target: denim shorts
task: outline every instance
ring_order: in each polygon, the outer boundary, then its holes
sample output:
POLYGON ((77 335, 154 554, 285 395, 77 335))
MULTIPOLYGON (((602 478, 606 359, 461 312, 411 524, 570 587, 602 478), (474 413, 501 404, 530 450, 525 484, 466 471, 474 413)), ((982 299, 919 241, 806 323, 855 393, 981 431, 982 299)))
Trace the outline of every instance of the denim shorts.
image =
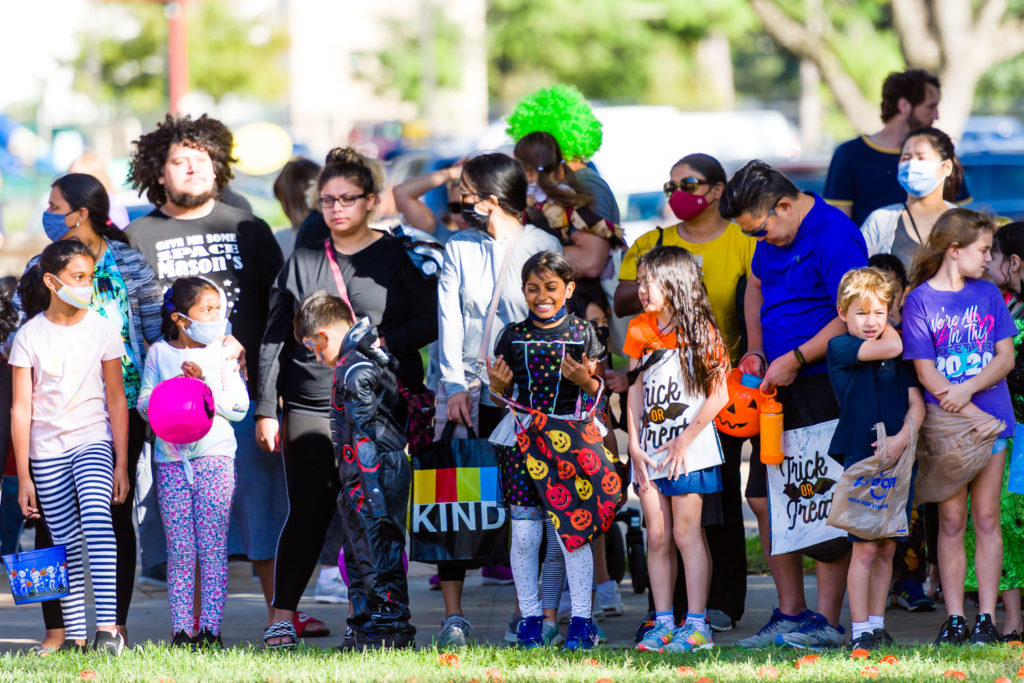
POLYGON ((992 448, 992 454, 997 454, 1007 449, 1009 439, 1005 438, 997 438, 994 442, 992 448))

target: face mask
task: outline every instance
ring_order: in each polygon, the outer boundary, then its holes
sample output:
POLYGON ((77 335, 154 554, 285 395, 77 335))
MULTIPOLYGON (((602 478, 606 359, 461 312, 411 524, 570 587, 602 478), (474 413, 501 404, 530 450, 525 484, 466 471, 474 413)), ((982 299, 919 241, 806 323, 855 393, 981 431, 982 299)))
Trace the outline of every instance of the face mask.
POLYGON ((486 230, 489 224, 490 214, 483 214, 478 211, 476 202, 472 204, 463 202, 461 205, 461 214, 465 222, 471 227, 480 230, 486 230))
POLYGON ((63 287, 54 290, 57 297, 66 303, 77 308, 83 309, 89 306, 92 298, 93 292, 92 286, 72 287, 67 285, 57 277, 56 279, 63 287))
POLYGON ((609 341, 610 335, 610 326, 595 326, 595 331, 598 339, 602 345, 607 347, 609 341))
POLYGON ((51 241, 57 241, 64 237, 71 228, 65 224, 66 215, 48 212, 44 212, 42 216, 42 223, 44 228, 44 232, 51 241))
POLYGON ((938 168, 942 162, 938 161, 912 159, 905 162, 901 162, 898 167, 898 180, 901 186, 911 195, 919 199, 928 195, 944 182, 944 178, 937 177, 938 168))
POLYGON ((209 345, 218 342, 225 335, 227 323, 227 319, 223 318, 212 322, 202 322, 193 320, 187 316, 179 313, 180 317, 191 322, 190 326, 184 329, 186 335, 198 344, 209 345))
POLYGON ((537 322, 547 324, 557 322, 566 316, 568 312, 564 304, 560 309, 550 316, 546 318, 541 318, 531 311, 528 314, 528 319, 537 322))
POLYGON ((683 221, 689 221, 701 214, 709 205, 706 196, 697 195, 681 190, 675 190, 670 197, 668 202, 671 209, 677 218, 683 221))

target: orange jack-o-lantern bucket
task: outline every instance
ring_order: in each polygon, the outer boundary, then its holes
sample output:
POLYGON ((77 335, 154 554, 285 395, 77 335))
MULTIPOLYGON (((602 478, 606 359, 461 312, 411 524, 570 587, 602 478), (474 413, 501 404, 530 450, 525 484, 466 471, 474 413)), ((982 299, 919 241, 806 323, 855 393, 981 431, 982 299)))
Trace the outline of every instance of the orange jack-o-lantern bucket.
POLYGON ((728 374, 727 383, 729 402, 715 418, 716 427, 723 433, 740 438, 747 438, 758 435, 760 429, 759 415, 762 396, 759 387, 762 380, 757 376, 743 373, 738 369, 734 369, 728 374))

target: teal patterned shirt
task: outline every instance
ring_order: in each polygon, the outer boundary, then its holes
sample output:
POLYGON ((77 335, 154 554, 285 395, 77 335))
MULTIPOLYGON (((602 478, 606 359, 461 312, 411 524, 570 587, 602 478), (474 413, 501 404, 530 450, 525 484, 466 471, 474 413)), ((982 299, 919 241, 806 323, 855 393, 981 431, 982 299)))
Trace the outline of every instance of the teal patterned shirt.
POLYGON ((125 343, 126 354, 121 359, 125 393, 129 406, 133 407, 137 404, 141 383, 141 370, 142 364, 131 344, 127 343, 130 338, 130 309, 127 286, 110 249, 106 249, 103 255, 96 265, 93 276, 93 297, 89 308, 118 325, 125 343))

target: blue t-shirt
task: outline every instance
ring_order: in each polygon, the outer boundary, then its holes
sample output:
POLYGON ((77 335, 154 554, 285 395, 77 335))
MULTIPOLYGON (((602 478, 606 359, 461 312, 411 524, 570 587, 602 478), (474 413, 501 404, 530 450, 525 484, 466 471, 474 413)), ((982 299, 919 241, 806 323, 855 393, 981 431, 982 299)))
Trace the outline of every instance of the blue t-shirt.
POLYGON ((827 349, 828 374, 840 408, 839 420, 829 448, 829 455, 845 456, 845 467, 875 454, 871 444, 878 438, 874 426, 879 422, 884 422, 887 435, 895 435, 902 427, 909 406, 908 389, 914 385, 912 370, 899 358, 877 361, 862 361, 858 359, 859 350, 865 340, 845 333, 831 339, 827 349))
MULTIPOLYGON (((864 135, 839 145, 834 152, 828 171, 824 193, 825 200, 836 206, 852 207, 852 220, 860 227, 871 212, 884 206, 902 203, 907 199, 907 193, 898 182, 898 167, 901 150, 881 148, 872 142, 864 135)), ((963 204, 970 201, 970 195, 964 178, 955 199, 956 203, 963 204)))
MULTIPOLYGON (((764 300, 761 310, 764 350, 769 363, 812 338, 836 316, 836 301, 840 280, 847 271, 867 265, 867 248, 860 230, 845 214, 812 193, 815 203, 803 220, 793 241, 787 247, 779 247, 760 240, 757 244, 751 266, 752 273, 760 280, 764 300)), ((826 372, 826 363, 822 361, 807 366, 799 374, 804 375, 826 372)))
MULTIPOLYGON (((938 372, 956 385, 978 374, 994 358, 996 341, 1016 336, 1017 329, 997 287, 989 281, 968 278, 960 291, 939 291, 926 282, 908 294, 903 313, 904 360, 925 359, 934 361, 938 372)), ((973 395, 972 402, 980 409, 1005 422, 1008 428, 999 436, 1012 438, 1015 421, 1006 380, 1002 379, 996 384, 973 395)), ((925 402, 936 404, 940 403, 931 393, 925 391, 925 402)))

